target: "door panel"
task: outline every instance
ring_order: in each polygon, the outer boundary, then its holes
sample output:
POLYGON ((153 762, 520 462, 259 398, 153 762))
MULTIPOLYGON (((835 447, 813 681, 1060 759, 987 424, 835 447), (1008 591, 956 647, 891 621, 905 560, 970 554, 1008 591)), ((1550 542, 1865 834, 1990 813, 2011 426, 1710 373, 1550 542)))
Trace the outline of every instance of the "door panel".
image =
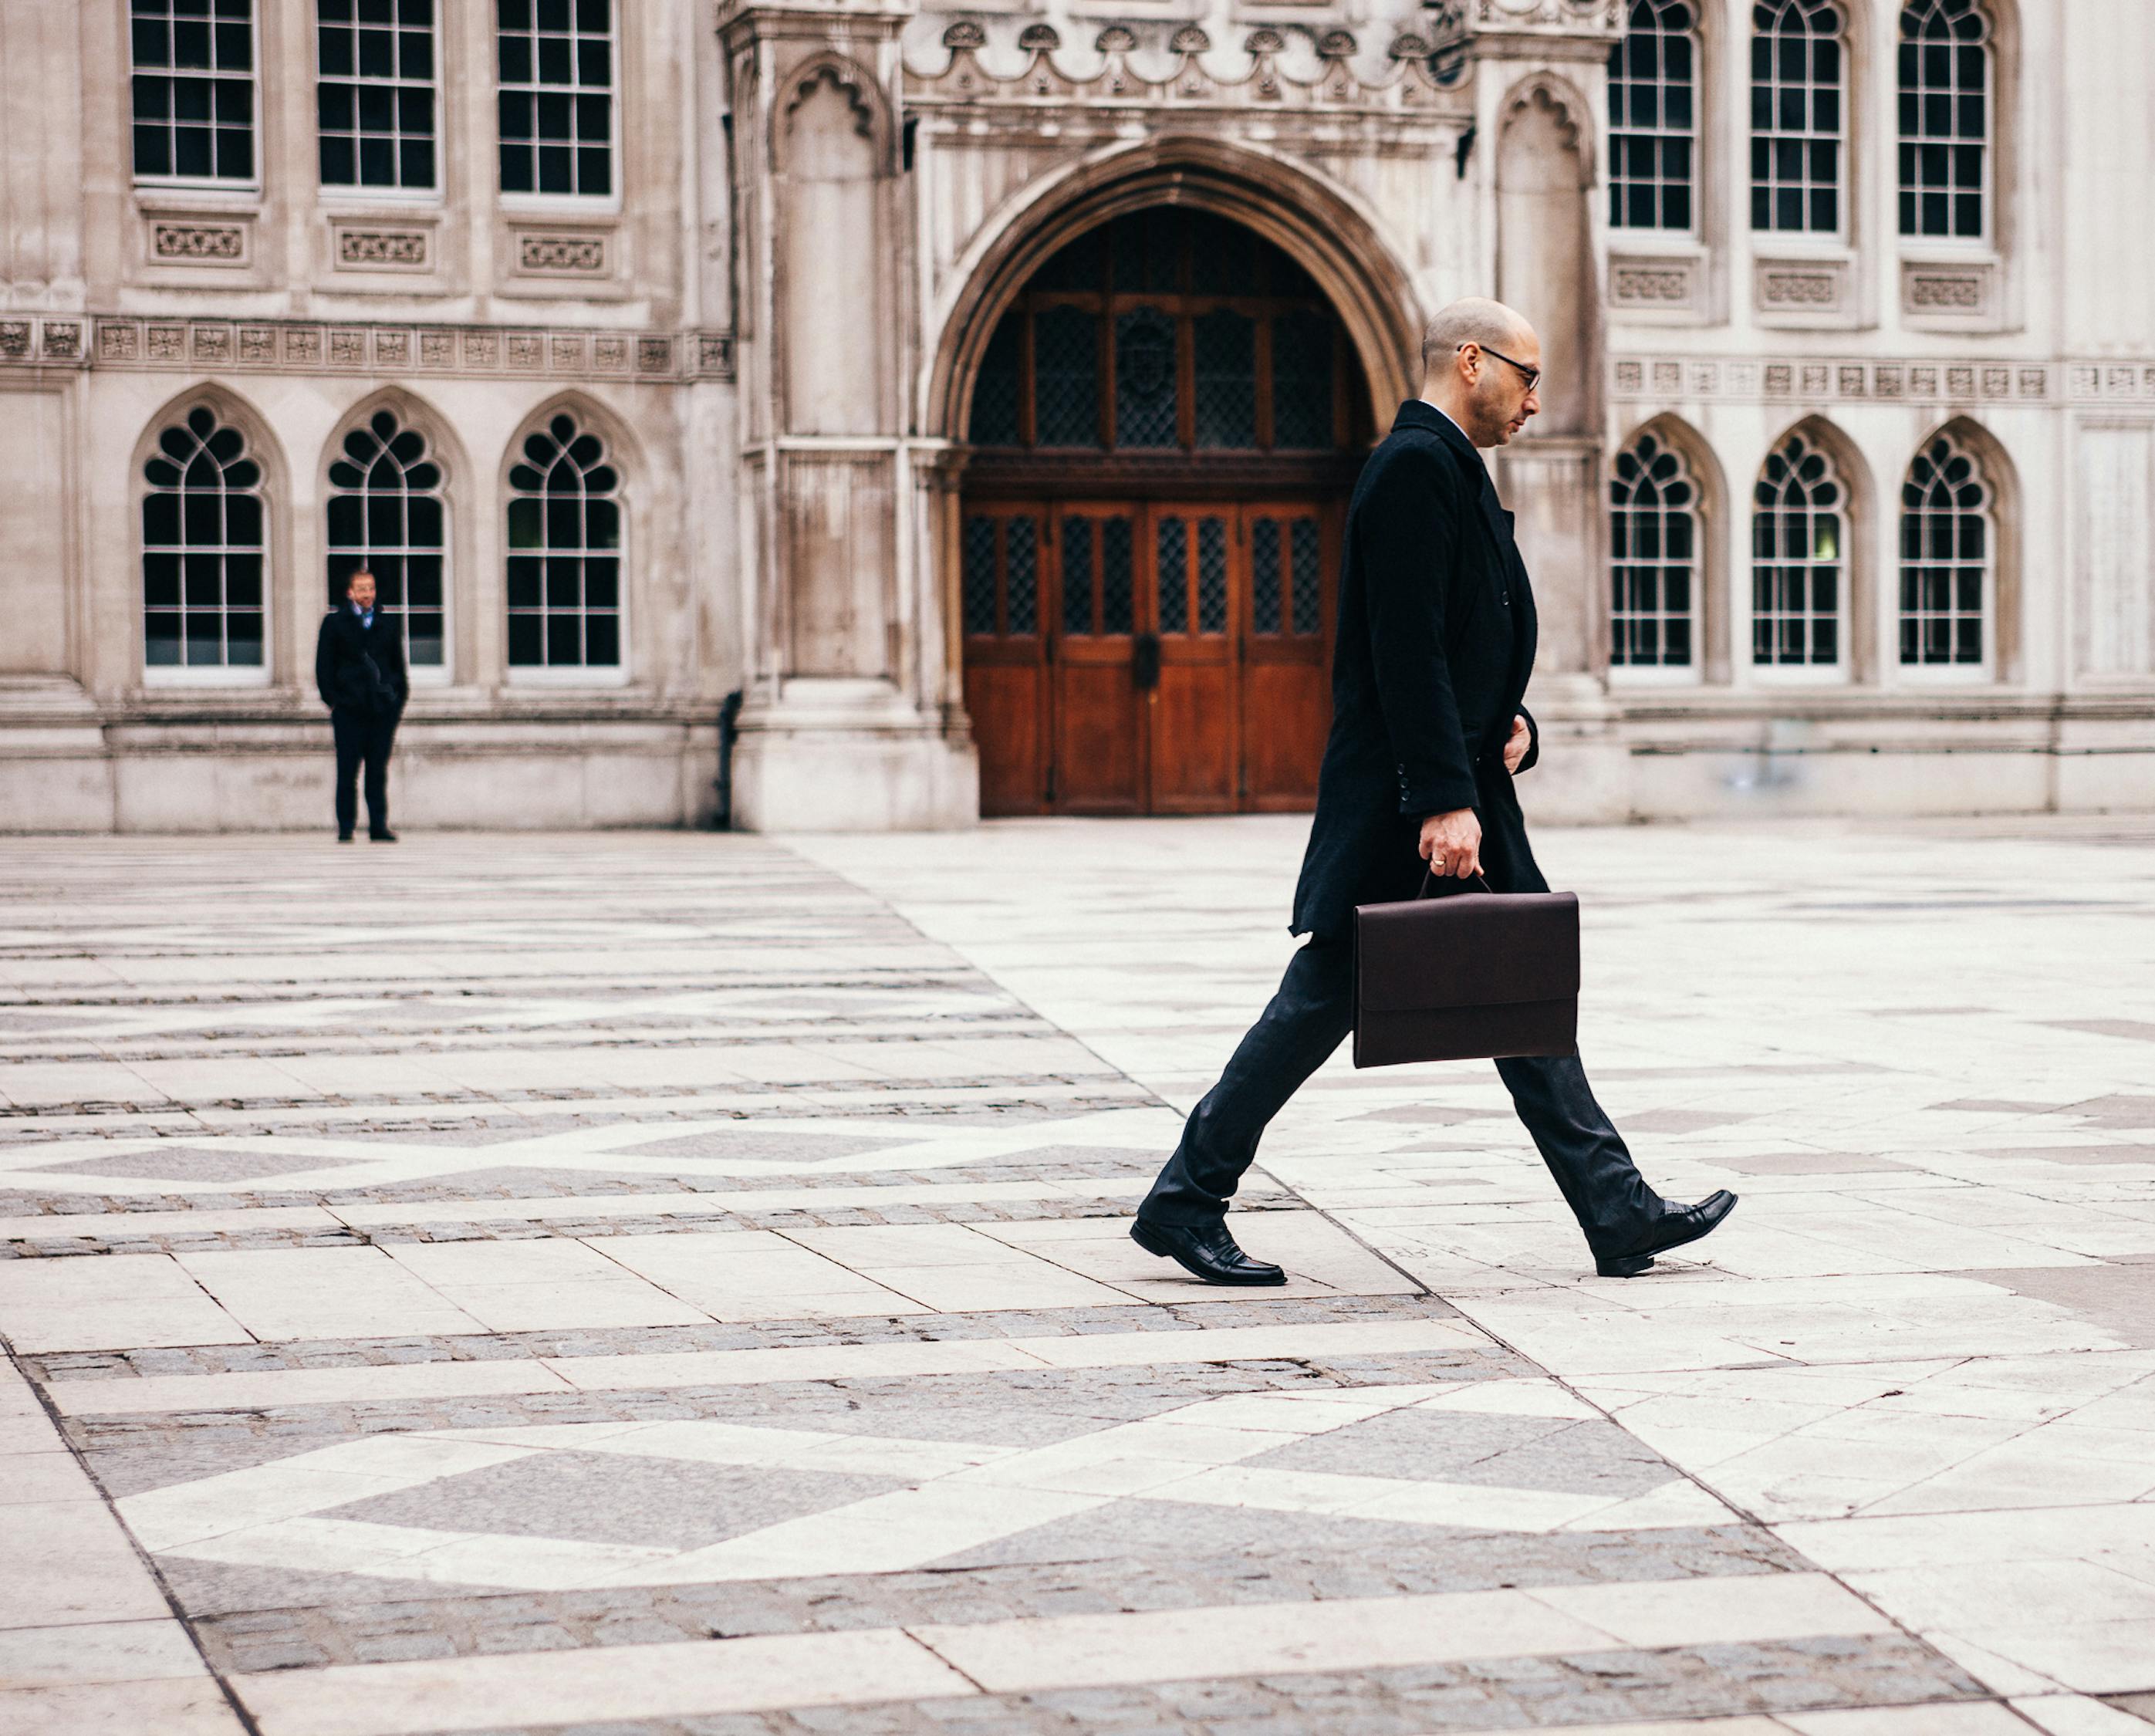
POLYGON ((1237 509, 1229 505, 1160 504, 1150 510, 1150 626, 1159 639, 1159 681, 1149 699, 1150 811, 1156 812, 1232 812, 1237 806, 1238 721, 1235 703, 1236 594, 1240 574, 1237 509))
POLYGON ((1328 648, 1333 574, 1337 565, 1337 510, 1323 502, 1268 502, 1243 509, 1249 578, 1240 700, 1244 759, 1242 787, 1246 806, 1259 810, 1300 810, 1312 806, 1330 713, 1328 648))
POLYGON ((1056 811, 1078 813, 1137 812, 1144 810, 1144 696, 1134 689, 1132 669, 1136 622, 1138 540, 1142 515, 1135 504, 1062 504, 1057 515, 1058 591, 1057 630, 1052 640, 1056 811))
POLYGON ((1251 503, 1105 501, 966 503, 961 516, 961 586, 965 699, 980 747, 984 815, 1306 810, 1313 805, 1329 711, 1328 653, 1341 514, 1337 501, 1290 499, 1251 503))
POLYGON ((1046 622, 1053 603, 1049 576, 1048 513, 1043 504, 967 505, 961 520, 960 612, 965 642, 965 697, 980 755, 982 814, 991 817, 1047 812, 1052 694, 1047 675, 1046 622))

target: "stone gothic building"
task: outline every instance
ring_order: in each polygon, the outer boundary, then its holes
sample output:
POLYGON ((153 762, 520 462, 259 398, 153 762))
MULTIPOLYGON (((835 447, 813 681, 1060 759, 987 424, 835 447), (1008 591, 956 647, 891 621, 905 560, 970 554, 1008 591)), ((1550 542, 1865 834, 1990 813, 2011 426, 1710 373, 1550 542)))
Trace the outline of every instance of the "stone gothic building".
POLYGON ((397 816, 418 825, 699 824, 714 814, 725 698, 742 694, 729 762, 735 821, 761 828, 950 826, 983 814, 1216 812, 1306 806, 1321 739, 1342 508, 1361 455, 1416 385, 1419 324, 1456 294, 1496 294, 1538 321, 1548 368, 1543 415, 1492 463, 1535 575, 1544 629, 1533 699, 1550 742, 1531 800, 1543 817, 2155 807, 2155 7, 2144 0, 1010 0, 934 11, 913 0, 0 0, 0 827, 141 830, 327 825, 328 736, 309 660, 323 607, 363 559, 406 623, 414 673, 395 778, 397 816))

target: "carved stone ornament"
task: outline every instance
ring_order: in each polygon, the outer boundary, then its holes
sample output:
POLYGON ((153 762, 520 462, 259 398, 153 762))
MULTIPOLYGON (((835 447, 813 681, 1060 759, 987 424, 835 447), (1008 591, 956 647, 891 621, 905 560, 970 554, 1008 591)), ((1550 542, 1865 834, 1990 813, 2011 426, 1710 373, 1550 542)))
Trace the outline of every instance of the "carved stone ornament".
POLYGON ((159 263, 238 264, 245 262, 245 230, 241 225, 184 221, 157 221, 151 227, 151 253, 159 263))
POLYGON ((305 322, 173 320, 108 315, 90 320, 45 319, 41 330, 29 319, 0 319, 0 360, 132 369, 191 369, 204 366, 304 373, 370 369, 386 372, 496 373, 504 360, 520 371, 569 377, 637 377, 659 384, 686 378, 732 378, 735 361, 731 332, 504 331, 499 328, 388 324, 330 327, 305 322), (693 375, 678 373, 676 360, 685 353, 695 357, 693 375), (96 340, 94 358, 88 346, 93 324, 96 340))
POLYGON ((1212 36, 1195 23, 1184 23, 1165 36, 1173 69, 1155 81, 1131 69, 1128 60, 1141 46, 1137 29, 1112 23, 1099 29, 1093 45, 1102 59, 1076 73, 1053 64, 1062 38, 1050 25, 992 18, 958 20, 943 33, 948 63, 932 69, 907 65, 902 74, 909 106, 972 110, 977 105, 1011 103, 1012 126, 1037 127, 1043 100, 1081 106, 1089 104, 1246 104, 1396 114, 1412 110, 1463 112, 1464 96, 1449 94, 1464 66, 1465 28, 1457 23, 1456 0, 1440 0, 1429 8, 1436 30, 1403 32, 1393 40, 1386 70, 1374 79, 1359 79, 1349 63, 1359 51, 1356 38, 1343 28, 1321 31, 1315 43, 1319 69, 1314 78, 1297 77, 1279 69, 1288 45, 1284 33, 1270 26, 1250 30, 1242 39, 1248 69, 1239 75, 1219 76, 1212 36), (1021 71, 1005 77, 981 66, 978 51, 991 43, 1008 44, 1013 29, 1016 45, 1031 57, 1021 71))
MULTIPOLYGON (((1767 397, 1797 397, 1815 403, 1860 402, 1868 399, 1945 402, 2014 397, 2044 402, 2050 397, 2051 369, 2039 364, 2016 367, 1969 362, 1930 363, 1769 358, 1762 365, 1748 363, 1723 368, 1697 362, 1683 371, 1685 388, 1691 397, 1745 402, 1767 397)), ((1667 402, 1678 395, 1678 364, 1657 359, 1618 357, 1612 365, 1616 397, 1667 402)), ((2096 396, 2100 369, 2083 365, 2071 369, 2074 396, 2096 396)), ((2120 377, 2111 396, 2132 397, 2135 368, 2115 369, 2120 377)))
POLYGON ((0 359, 19 360, 27 358, 31 354, 32 327, 28 320, 0 320, 0 359))
POLYGON ((340 267, 424 268, 427 259, 427 234, 423 229, 340 228, 336 234, 336 259, 340 267))
POLYGON ((603 236, 586 234, 520 233, 518 237, 518 269, 527 272, 581 274, 602 274, 607 269, 606 241, 603 236))
POLYGON ((1687 306, 1692 299, 1693 272, 1688 263, 1679 261, 1668 264, 1619 264, 1611 269, 1612 302, 1618 306, 1641 308, 1687 306))

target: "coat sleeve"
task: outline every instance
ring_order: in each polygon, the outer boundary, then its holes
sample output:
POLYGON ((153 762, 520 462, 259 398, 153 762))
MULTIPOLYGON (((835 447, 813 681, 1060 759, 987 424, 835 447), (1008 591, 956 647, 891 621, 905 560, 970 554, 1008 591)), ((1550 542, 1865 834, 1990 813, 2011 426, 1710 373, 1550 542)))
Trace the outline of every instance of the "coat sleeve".
POLYGON ((1529 733, 1528 746, 1522 758, 1518 771, 1521 773, 1533 768, 1538 761, 1540 739, 1538 723, 1523 703, 1518 709, 1518 715, 1526 722, 1529 733))
POLYGON ((409 687, 407 653, 401 623, 390 636, 387 649, 390 668, 386 672, 400 710, 407 700, 409 687))
POLYGON ((1389 456, 1362 499, 1359 525, 1370 643, 1379 703, 1395 762, 1402 817, 1418 817, 1474 807, 1477 789, 1448 667, 1443 627, 1457 559, 1460 515, 1457 484, 1441 453, 1410 450, 1389 456))
POLYGON ((337 702, 334 687, 335 665, 335 649, 333 641, 334 617, 325 615, 318 632, 315 671, 318 692, 324 704, 334 709, 337 702))

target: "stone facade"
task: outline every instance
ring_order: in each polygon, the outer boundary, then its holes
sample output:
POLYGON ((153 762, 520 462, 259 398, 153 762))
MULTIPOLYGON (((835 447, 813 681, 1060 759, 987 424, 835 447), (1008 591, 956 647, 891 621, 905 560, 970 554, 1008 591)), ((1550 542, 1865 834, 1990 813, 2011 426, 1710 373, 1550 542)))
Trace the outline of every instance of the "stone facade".
POLYGON ((1533 793, 1548 817, 2155 806, 2155 245, 2127 214, 2147 202, 2155 18, 2136 0, 1981 0, 1990 102, 1981 236, 1904 237, 1896 219, 1896 5, 1845 5, 1844 212, 1829 235, 1751 227, 1750 0, 1697 0, 1695 218, 1680 229, 1612 227, 1610 49, 1634 21, 1630 0, 1157 1, 924 9, 907 0, 616 0, 576 15, 602 24, 611 154, 601 191, 506 192, 493 8, 436 8, 429 186, 324 185, 312 6, 254 0, 248 173, 152 175, 130 129, 147 48, 124 0, 76 8, 0 0, 9 151, 0 262, 0 828, 142 831, 317 826, 328 816, 328 734, 308 668, 356 430, 416 435, 439 537, 426 545, 439 659, 417 673, 395 771, 397 813, 417 824, 570 827, 709 822, 725 694, 744 694, 731 774, 735 822, 766 829, 962 825, 980 804, 958 603, 970 397, 1000 312, 1059 245, 1122 213, 1163 203, 1231 218, 1287 253, 1333 302, 1380 425, 1413 386, 1420 320, 1456 294, 1497 293, 1535 317, 1549 370, 1543 415, 1495 466, 1535 573, 1545 626, 1533 701, 1552 740, 1533 793), (1753 486, 1795 434, 1840 487, 1832 564, 1843 592, 1832 658, 1793 670, 1758 662, 1753 486), (1610 477, 1643 433, 1678 459, 1693 496, 1687 661, 1645 666, 1612 648, 1610 477), (260 530, 225 566, 222 651, 198 643, 193 588, 158 626, 151 472, 194 411, 236 438, 260 530), (1903 661, 1902 485, 1941 435, 1981 472, 1987 519, 1978 656, 1903 661), (585 586, 564 615, 549 541, 544 597, 515 513, 550 428, 582 448, 615 540, 576 544, 585 586))

